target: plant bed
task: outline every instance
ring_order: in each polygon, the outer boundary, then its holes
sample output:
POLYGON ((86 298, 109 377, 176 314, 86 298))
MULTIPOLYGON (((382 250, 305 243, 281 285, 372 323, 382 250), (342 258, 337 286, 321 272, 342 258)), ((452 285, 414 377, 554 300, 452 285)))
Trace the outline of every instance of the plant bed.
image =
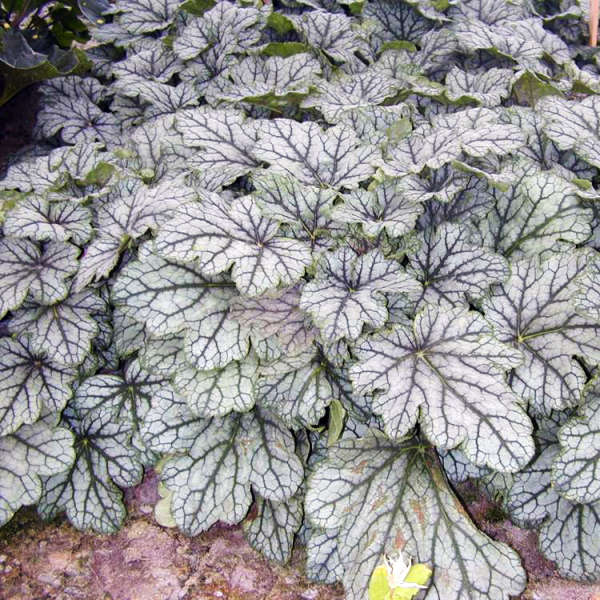
MULTIPOLYGON (((563 577, 581 581, 569 590, 593 597, 600 574, 600 390, 596 378, 600 354, 600 258, 597 251, 600 84, 596 53, 584 46, 587 16, 582 3, 518 2, 329 1, 140 3, 119 1, 93 33, 90 74, 43 82, 32 145, 12 158, 1 184, 3 233, 0 245, 0 522, 7 522, 22 505, 34 505, 46 520, 64 514, 90 544, 124 545, 147 534, 188 548, 214 535, 213 524, 244 525, 229 532, 280 565, 299 560, 295 547, 306 547, 306 576, 321 583, 342 582, 347 600, 384 600, 373 573, 398 597, 491 600, 552 592, 538 587, 554 568, 541 560, 528 563, 533 535, 520 534, 491 511, 473 521, 464 507, 466 480, 475 481, 517 525, 539 530, 539 549, 563 577), (161 481, 156 519, 182 532, 165 531, 144 516, 119 533, 127 514, 122 491, 135 487, 152 467, 161 481), (528 592, 522 560, 513 548, 522 545, 533 580, 528 592), (402 569, 408 556, 420 566, 402 569)), ((234 558, 228 580, 250 578, 264 596, 286 597, 278 575, 254 577, 234 558)), ((193 563, 183 561, 178 586, 194 571, 193 563)), ((158 563, 156 569, 180 569, 176 560, 158 563)))

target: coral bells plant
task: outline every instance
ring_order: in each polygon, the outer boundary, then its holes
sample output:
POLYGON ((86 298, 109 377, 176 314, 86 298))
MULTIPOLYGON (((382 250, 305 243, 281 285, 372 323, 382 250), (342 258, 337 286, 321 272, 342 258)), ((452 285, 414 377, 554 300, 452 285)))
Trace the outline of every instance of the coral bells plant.
POLYGON ((122 489, 139 483, 146 468, 156 467, 161 479, 160 517, 194 536, 217 522, 242 523, 249 543, 273 560, 285 563, 295 542, 307 545, 307 574, 313 580, 343 583, 349 600, 366 599, 373 574, 376 589, 431 600, 508 599, 524 590, 526 576, 516 551, 480 532, 464 510, 455 485, 470 477, 499 499, 516 524, 538 528, 541 550, 567 578, 600 580, 600 268, 599 244, 600 80, 597 56, 587 45, 587 2, 476 0, 321 0, 237 1, 117 0, 93 34, 91 73, 44 82, 34 144, 15 157, 2 180, 0 265, 0 522, 7 522, 21 505, 35 504, 42 518, 64 513, 75 527, 105 533, 117 531, 126 516, 122 489), (422 572, 409 581, 412 559, 422 572))

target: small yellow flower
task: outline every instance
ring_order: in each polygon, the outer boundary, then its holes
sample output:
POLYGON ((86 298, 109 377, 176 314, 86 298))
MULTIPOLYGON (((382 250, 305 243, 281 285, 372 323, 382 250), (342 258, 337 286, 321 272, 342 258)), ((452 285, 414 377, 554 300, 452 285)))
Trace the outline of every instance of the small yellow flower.
POLYGON ((383 564, 377 566, 374 570, 370 580, 369 589, 369 600, 412 600, 421 589, 425 589, 432 573, 431 569, 425 564, 419 564, 411 565, 412 560, 409 556, 406 563, 401 551, 395 558, 385 554, 383 564))

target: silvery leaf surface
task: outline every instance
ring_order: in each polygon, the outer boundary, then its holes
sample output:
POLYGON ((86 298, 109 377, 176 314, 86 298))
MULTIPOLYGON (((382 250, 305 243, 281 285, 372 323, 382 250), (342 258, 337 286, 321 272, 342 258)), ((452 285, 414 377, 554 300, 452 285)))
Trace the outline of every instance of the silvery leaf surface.
POLYGON ((373 412, 382 416, 387 434, 396 439, 404 437, 419 420, 423 433, 440 449, 450 449, 460 445, 471 461, 479 465, 486 464, 500 471, 516 471, 529 461, 533 453, 532 426, 518 398, 507 384, 504 373, 523 362, 521 353, 498 340, 481 314, 461 309, 442 309, 427 304, 416 316, 412 329, 398 324, 389 331, 362 336, 353 347, 358 362, 350 367, 350 375, 355 391, 360 394, 375 393, 372 402, 373 412))
POLYGON ((71 385, 76 376, 76 371, 71 367, 61 365, 50 360, 44 354, 33 350, 27 338, 16 339, 3 336, 0 340, 0 435, 6 435, 14 432, 23 424, 31 424, 39 418, 43 408, 57 412, 62 410, 73 392, 71 385))
POLYGON ((508 375, 512 389, 528 403, 532 411, 541 413, 578 406, 587 377, 583 368, 573 357, 578 356, 596 363, 600 357, 600 347, 598 343, 599 325, 590 319, 577 315, 573 306, 573 297, 577 291, 578 279, 591 259, 593 251, 581 250, 570 253, 556 254, 542 261, 535 257, 511 264, 511 275, 505 283, 493 287, 489 297, 483 301, 483 310, 499 338, 519 349, 525 360, 508 375))
POLYGON ((348 599, 362 600, 367 592, 370 576, 385 552, 404 551, 420 562, 436 566, 432 581, 423 598, 457 600, 493 598, 503 600, 520 593, 527 582, 517 554, 506 545, 493 541, 478 530, 461 508, 434 458, 426 452, 421 454, 415 449, 413 439, 399 445, 383 437, 370 436, 360 439, 344 439, 334 445, 309 479, 305 510, 311 525, 336 532, 337 551, 342 558, 343 572, 342 580, 348 599))
POLYGON ((87 290, 70 296, 54 305, 41 305, 37 303, 27 303, 14 313, 9 323, 9 332, 29 337, 31 348, 36 352, 45 353, 50 360, 65 366, 73 366, 82 363, 91 348, 91 341, 99 332, 98 325, 91 316, 90 312, 102 312, 105 307, 104 302, 91 290, 87 290))
POLYGON ((251 486, 265 499, 282 502, 295 494, 302 480, 303 474, 302 463, 295 454, 293 437, 280 421, 266 411, 261 411, 211 420, 209 425, 198 435, 187 455, 169 460, 164 466, 161 478, 166 487, 174 492, 171 508, 178 526, 185 532, 190 534, 205 530, 218 520, 235 523, 243 519, 252 501, 251 486))
POLYGON ((410 264, 408 272, 423 284, 423 291, 419 300, 426 303, 453 306, 466 304, 469 298, 482 298, 492 284, 504 282, 509 274, 508 263, 503 257, 475 242, 468 227, 447 223, 441 225, 435 229, 431 228, 419 235, 420 247, 419 251, 407 254, 410 264))
POLYGON ((360 334, 365 323, 376 329, 383 326, 388 317, 384 292, 415 294, 420 293, 420 285, 406 273, 404 269, 398 262, 386 259, 378 249, 360 256, 349 248, 344 248, 329 254, 325 254, 318 264, 315 278, 304 286, 300 302, 300 308, 309 313, 324 339, 333 342, 341 338, 356 339, 360 334))
POLYGON ((319 125, 313 122, 300 123, 285 119, 274 119, 257 123, 258 140, 253 147, 253 155, 259 160, 267 162, 272 172, 291 175, 304 184, 323 186, 355 188, 361 182, 372 176, 381 159, 378 148, 362 144, 353 131, 346 126, 338 125, 324 131, 319 125))
POLYGON ((32 424, 24 425, 11 434, 0 437, 0 524, 6 523, 21 506, 33 504, 38 501, 42 492, 41 476, 50 476, 69 470, 75 457, 73 449, 73 435, 68 429, 61 427, 51 427, 43 419, 32 424))
POLYGON ((62 201, 50 202, 42 196, 32 195, 23 200, 8 213, 3 224, 4 235, 15 237, 26 237, 39 241, 49 241, 64 242, 71 239, 77 244, 81 245, 89 240, 92 232, 91 219, 91 214, 88 208, 71 201, 62 201))
POLYGON ((180 261, 191 261, 195 259, 200 270, 207 275, 214 275, 229 269, 233 264, 232 277, 242 295, 258 296, 277 287, 289 285, 298 281, 312 261, 310 249, 307 243, 278 235, 279 226, 277 222, 262 215, 254 199, 250 196, 235 199, 229 207, 217 194, 212 194, 199 203, 192 203, 182 206, 160 230, 156 245, 159 254, 180 261))
POLYGON ((558 444, 551 444, 523 471, 515 475, 515 482, 506 500, 505 507, 514 521, 520 525, 540 527, 539 544, 541 552, 550 560, 555 561, 562 576, 577 579, 581 581, 595 581, 600 574, 600 506, 598 502, 587 504, 572 503, 558 494, 551 484, 552 464, 560 450, 558 444))
POLYGON ((558 440, 562 451, 554 459, 552 469, 552 482, 555 490, 562 496, 571 502, 588 504, 598 502, 600 498, 600 396, 597 382, 593 382, 589 386, 585 395, 585 401, 581 406, 576 415, 570 418, 561 428, 558 434, 558 440))
POLYGON ((112 533, 119 529, 126 515, 121 488, 132 486, 140 482, 143 472, 140 453, 132 444, 133 427, 130 422, 115 420, 112 410, 99 407, 88 409, 86 397, 73 398, 62 417, 75 435, 75 460, 69 470, 63 473, 44 478, 42 496, 37 510, 45 518, 51 518, 64 511, 72 524, 79 529, 91 529, 99 533, 112 533))
POLYGON ((70 284, 67 280, 77 271, 78 248, 70 244, 61 242, 51 242, 41 251, 37 243, 24 239, 12 238, 2 238, 0 242, 0 316, 4 316, 7 311, 17 309, 28 296, 37 302, 47 305, 63 300, 69 291, 70 284))

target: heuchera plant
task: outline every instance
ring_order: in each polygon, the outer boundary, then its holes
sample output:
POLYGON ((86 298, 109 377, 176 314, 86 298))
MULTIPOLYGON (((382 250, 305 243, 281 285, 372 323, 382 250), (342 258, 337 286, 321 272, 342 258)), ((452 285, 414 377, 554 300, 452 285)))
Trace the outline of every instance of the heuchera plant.
POLYGON ((453 600, 506 599, 524 589, 525 573, 516 552, 479 531, 464 511, 453 485, 470 477, 501 499, 514 522, 539 529, 541 550, 567 578, 600 580, 600 386, 595 377, 600 358, 600 261, 599 248, 600 84, 597 55, 586 48, 586 1, 470 0, 323 0, 237 1, 118 0, 95 33, 90 76, 58 78, 41 86, 43 99, 35 130, 37 142, 14 160, 0 184, 4 202, 0 263, 0 520, 6 522, 21 505, 36 504, 43 518, 65 513, 74 526, 105 533, 117 531, 126 516, 121 489, 139 483, 146 468, 158 465, 162 486, 161 518, 193 536, 219 521, 243 524, 249 542, 271 559, 286 563, 296 540, 307 545, 307 575, 317 581, 343 581, 349 600, 364 600, 371 575, 385 554, 401 552, 433 568, 431 584, 418 598, 453 600))

